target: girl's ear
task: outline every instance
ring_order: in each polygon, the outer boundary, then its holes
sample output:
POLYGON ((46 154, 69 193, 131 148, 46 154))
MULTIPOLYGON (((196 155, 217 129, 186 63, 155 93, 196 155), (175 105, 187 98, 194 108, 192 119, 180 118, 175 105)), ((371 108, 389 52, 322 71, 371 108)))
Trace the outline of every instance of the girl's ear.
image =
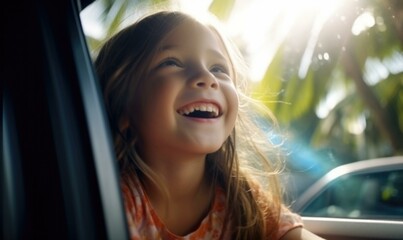
POLYGON ((125 140, 130 142, 135 140, 137 136, 136 123, 136 119, 131 118, 128 114, 123 114, 120 119, 119 122, 119 126, 118 124, 120 134, 124 137, 125 140))
POLYGON ((120 136, 122 137, 125 142, 132 142, 134 137, 133 132, 133 130, 131 126, 130 121, 128 117, 122 117, 119 122, 118 128, 120 136))
POLYGON ((119 121, 118 128, 119 126, 119 131, 122 133, 126 132, 129 127, 130 126, 128 117, 122 117, 119 121))
POLYGON ((118 126, 118 130, 121 136, 127 141, 129 136, 128 137, 130 130, 130 122, 128 117, 122 117, 119 121, 118 126))

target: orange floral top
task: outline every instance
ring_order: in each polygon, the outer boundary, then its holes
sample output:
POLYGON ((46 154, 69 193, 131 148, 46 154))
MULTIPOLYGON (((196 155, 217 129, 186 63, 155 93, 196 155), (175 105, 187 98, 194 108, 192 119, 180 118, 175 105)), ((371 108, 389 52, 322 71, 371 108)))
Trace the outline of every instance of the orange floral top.
MULTIPOLYGON (((225 194, 221 188, 217 187, 216 190, 214 202, 209 213, 201 223, 197 230, 185 236, 179 236, 170 232, 159 218, 153 209, 138 179, 136 178, 124 178, 121 182, 126 213, 131 240, 195 240, 230 239, 228 231, 223 232, 225 212, 225 194)), ((291 212, 284 207, 280 217, 280 228, 277 236, 279 240, 285 233, 294 228, 303 226, 300 216, 291 212)))

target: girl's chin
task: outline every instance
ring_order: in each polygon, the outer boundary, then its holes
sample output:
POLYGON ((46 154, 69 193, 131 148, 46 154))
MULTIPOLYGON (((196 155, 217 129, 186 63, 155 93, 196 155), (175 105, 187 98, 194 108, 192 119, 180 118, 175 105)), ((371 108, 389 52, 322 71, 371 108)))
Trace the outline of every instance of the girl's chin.
POLYGON ((203 154, 208 155, 208 154, 212 154, 218 151, 222 146, 222 145, 218 146, 211 147, 204 149, 203 154))

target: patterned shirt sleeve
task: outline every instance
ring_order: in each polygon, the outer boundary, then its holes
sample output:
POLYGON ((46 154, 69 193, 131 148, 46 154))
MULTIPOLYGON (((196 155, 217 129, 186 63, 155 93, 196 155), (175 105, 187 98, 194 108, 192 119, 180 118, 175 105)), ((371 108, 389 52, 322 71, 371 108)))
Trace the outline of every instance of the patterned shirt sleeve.
POLYGON ((284 206, 282 206, 281 215, 280 213, 279 230, 277 235, 277 239, 279 239, 284 236, 287 232, 295 228, 303 226, 301 217, 297 214, 292 212, 287 208, 284 206))
MULTIPOLYGON (((295 228, 299 227, 303 227, 303 225, 301 217, 297 214, 290 211, 286 206, 282 205, 280 214, 279 219, 279 228, 277 232, 277 235, 275 239, 279 239, 284 236, 287 232, 295 228)), ((263 202, 265 202, 269 201, 266 197, 266 193, 262 190, 262 186, 257 182, 255 181, 251 181, 251 185, 253 190, 257 197, 258 198, 264 198, 263 202)), ((269 222, 268 220, 267 224, 271 224, 270 220, 269 222)))

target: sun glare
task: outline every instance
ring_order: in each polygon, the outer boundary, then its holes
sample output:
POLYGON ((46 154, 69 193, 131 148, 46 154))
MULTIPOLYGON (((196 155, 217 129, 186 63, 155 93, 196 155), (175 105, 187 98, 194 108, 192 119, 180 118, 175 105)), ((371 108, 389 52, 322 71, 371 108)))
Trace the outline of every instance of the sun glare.
MULTIPOLYGON (((245 56, 247 62, 249 66, 249 78, 253 81, 257 81, 261 80, 268 66, 271 62, 279 47, 283 43, 285 38, 291 33, 304 27, 310 29, 308 42, 304 49, 303 57, 299 60, 300 64, 298 71, 299 77, 302 78, 306 75, 310 65, 321 28, 332 12, 340 6, 346 0, 284 0, 280 1, 276 0, 236 0, 230 17, 227 21, 223 23, 227 31, 240 47, 245 56)), ((80 13, 88 20, 84 22, 83 27, 86 34, 97 39, 102 39, 105 35, 105 30, 99 22, 102 11, 99 9, 102 4, 94 4, 80 13)), ((213 0, 201 0, 195 1, 179 0, 176 5, 186 12, 197 15, 202 15, 207 12, 213 0)), ((373 25, 373 18, 367 14, 363 14, 362 18, 355 23, 354 33, 358 33, 364 29, 373 25)), ((317 57, 328 61, 330 56, 326 52, 317 57)))
POLYGON ((97 39, 101 39, 105 37, 106 33, 104 26, 100 24, 100 20, 103 9, 102 5, 99 2, 95 1, 95 2, 88 6, 80 12, 80 17, 84 19, 84 21, 82 21, 82 26, 84 31, 87 36, 97 39))
MULTIPOLYGON (((231 17, 226 24, 233 37, 244 46, 244 51, 250 67, 250 77, 252 81, 258 81, 262 79, 264 73, 281 43, 282 43, 288 34, 297 28, 305 25, 312 24, 311 36, 299 70, 300 77, 304 76, 309 66, 320 29, 331 13, 340 5, 342 1, 326 0, 286 0, 282 1, 272 0, 245 0, 241 1, 237 1, 231 17), (314 22, 309 22, 313 15, 314 22)), ((324 58, 330 57, 325 54, 324 58)))
MULTIPOLYGON (((331 13, 344 1, 342 0, 285 0, 281 1, 275 0, 236 0, 231 16, 224 24, 232 38, 241 46, 247 60, 249 67, 250 78, 253 82, 261 80, 267 67, 270 63, 280 45, 289 33, 303 25, 312 24, 311 36, 299 70, 300 77, 304 76, 311 62, 314 47, 316 43, 319 32, 322 26, 331 13), (309 22, 313 15, 314 22, 309 22)), ((180 5, 182 9, 195 14, 201 11, 208 11, 208 7, 212 1, 206 0, 193 1, 181 0, 180 5)), ((325 53, 323 58, 328 60, 329 56, 325 53)))
POLYGON ((375 24, 375 19, 372 13, 370 12, 364 12, 356 19, 352 27, 352 32, 354 35, 358 35, 362 32, 374 26, 375 24))

